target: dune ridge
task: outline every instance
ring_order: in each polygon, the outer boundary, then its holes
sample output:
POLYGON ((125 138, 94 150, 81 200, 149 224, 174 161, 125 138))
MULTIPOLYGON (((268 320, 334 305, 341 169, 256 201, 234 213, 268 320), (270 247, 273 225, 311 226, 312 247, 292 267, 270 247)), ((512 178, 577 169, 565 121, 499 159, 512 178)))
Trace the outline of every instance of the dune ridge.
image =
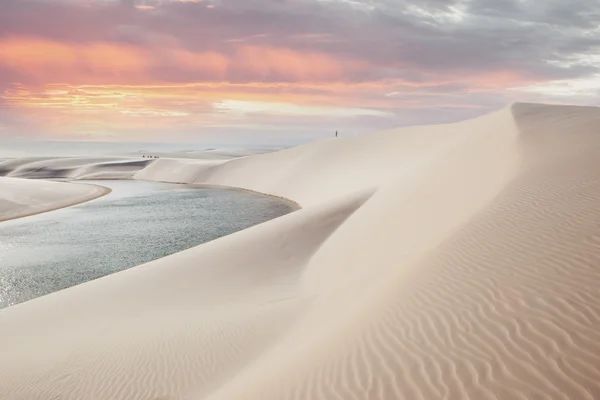
POLYGON ((600 255, 600 227, 596 221, 600 211, 600 112, 598 108, 517 104, 492 114, 456 124, 399 129, 356 138, 323 141, 280 151, 219 162, 160 158, 134 174, 135 179, 234 186, 292 199, 304 206, 302 210, 221 239, 148 264, 0 311, 0 398, 25 399, 56 397, 68 399, 357 399, 600 399, 600 274, 597 268, 600 255))
POLYGON ((153 160, 122 157, 25 157, 12 159, 0 160, 0 176, 19 178, 51 179, 60 178, 83 179, 130 179, 134 173, 148 165, 153 160))
POLYGON ((39 156, 8 158, 0 158, 0 176, 42 179, 66 178, 83 180, 112 179, 132 179, 134 174, 143 169, 156 160, 155 158, 146 158, 146 156, 185 160, 192 165, 218 165, 230 160, 257 154, 267 153, 274 150, 266 149, 215 149, 171 152, 133 153, 125 155, 113 156, 112 155, 91 157, 87 156, 65 156, 61 157, 49 156, 39 156))

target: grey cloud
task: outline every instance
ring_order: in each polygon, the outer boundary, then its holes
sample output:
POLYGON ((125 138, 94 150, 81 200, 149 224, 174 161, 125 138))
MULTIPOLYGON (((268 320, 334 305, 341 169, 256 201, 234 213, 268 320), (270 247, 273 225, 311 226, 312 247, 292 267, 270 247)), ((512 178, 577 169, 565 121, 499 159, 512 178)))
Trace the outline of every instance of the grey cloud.
MULTIPOLYGON (((298 51, 320 51, 344 60, 361 60, 370 65, 366 70, 350 72, 344 78, 349 81, 364 81, 388 78, 399 78, 420 82, 437 77, 477 74, 506 70, 543 80, 583 77, 598 72, 597 66, 571 62, 569 66, 558 63, 596 52, 600 47, 600 38, 593 30, 600 21, 600 4, 586 0, 534 2, 530 0, 373 0, 365 3, 370 7, 355 7, 349 1, 287 0, 214 0, 215 9, 207 9, 206 3, 172 2, 145 0, 145 4, 154 4, 159 7, 154 11, 137 10, 121 1, 102 6, 86 8, 69 3, 28 0, 3 0, 0 16, 0 36, 29 35, 74 42, 102 41, 135 44, 157 52, 172 40, 193 51, 216 51, 232 56, 241 43, 257 44, 288 48, 298 51), (462 17, 452 17, 453 10, 462 10, 462 17), (320 37, 328 40, 303 40, 302 37, 320 37)), ((154 72, 163 80, 203 80, 211 77, 181 71, 167 61, 154 72)), ((227 79, 236 82, 258 79, 240 67, 232 66, 227 79)), ((286 80, 275 74, 260 77, 267 81, 286 80)))

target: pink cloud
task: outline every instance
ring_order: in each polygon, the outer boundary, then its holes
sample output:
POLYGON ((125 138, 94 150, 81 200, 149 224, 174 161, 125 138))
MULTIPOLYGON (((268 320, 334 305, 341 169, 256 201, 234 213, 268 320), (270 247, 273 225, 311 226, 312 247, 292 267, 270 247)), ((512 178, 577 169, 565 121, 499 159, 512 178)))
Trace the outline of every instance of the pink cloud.
MULTIPOLYGON (((343 1, 271 0, 230 0, 208 1, 144 0, 114 1, 4 0, 0 17, 0 113, 22 116, 22 120, 38 121, 40 128, 50 127, 57 132, 74 132, 97 123, 113 130, 139 129, 151 119, 153 128, 168 130, 171 126, 203 128, 228 125, 226 117, 213 110, 212 104, 229 100, 329 108, 339 107, 376 109, 394 117, 381 117, 373 126, 402 125, 423 122, 445 122, 501 106, 515 97, 510 88, 589 74, 592 66, 561 68, 547 61, 569 47, 565 37, 538 48, 539 38, 526 24, 509 31, 521 13, 505 24, 469 25, 475 16, 456 23, 405 15, 404 2, 374 2, 371 12, 343 1)), ((306 119, 277 119, 271 123, 282 122, 299 129, 317 129, 306 119)), ((267 115, 243 115, 248 126, 267 123, 267 115)), ((377 118, 346 117, 349 128, 377 118)), ((571 46, 583 52, 592 44, 584 42, 571 46)))

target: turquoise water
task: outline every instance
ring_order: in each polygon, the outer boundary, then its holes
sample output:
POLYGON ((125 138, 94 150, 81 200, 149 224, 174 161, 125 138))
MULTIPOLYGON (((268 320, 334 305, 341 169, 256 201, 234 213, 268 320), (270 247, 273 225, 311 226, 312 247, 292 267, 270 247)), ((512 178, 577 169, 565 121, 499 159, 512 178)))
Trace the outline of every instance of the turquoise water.
POLYGON ((94 183, 109 187, 113 190, 111 194, 93 201, 64 209, 11 221, 0 222, 0 309, 178 252, 289 213, 296 208, 291 204, 272 197, 231 189, 197 188, 181 185, 134 181, 99 181, 94 183))

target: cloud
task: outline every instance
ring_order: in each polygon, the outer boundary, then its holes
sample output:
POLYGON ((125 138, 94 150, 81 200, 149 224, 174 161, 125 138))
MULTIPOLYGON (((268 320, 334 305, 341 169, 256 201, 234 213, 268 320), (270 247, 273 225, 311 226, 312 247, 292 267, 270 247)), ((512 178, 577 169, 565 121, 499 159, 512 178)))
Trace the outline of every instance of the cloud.
MULTIPOLYGON (((566 90, 570 82, 598 82, 600 74, 598 61, 600 4, 584 0, 535 2, 522 0, 372 0, 368 2, 343 0, 230 0, 179 1, 155 0, 116 1, 108 0, 3 0, 0 16, 0 86, 4 105, 22 113, 37 113, 58 122, 58 129, 77 130, 60 125, 67 113, 74 122, 84 111, 93 120, 96 112, 105 112, 113 130, 143 123, 144 119, 163 120, 165 129, 172 121, 197 127, 199 119, 227 121, 214 113, 214 104, 230 101, 282 104, 289 103, 308 111, 315 107, 355 110, 357 114, 345 119, 361 118, 361 130, 369 130, 364 121, 380 118, 387 124, 427 123, 458 119, 497 108, 513 100, 567 100, 591 103, 598 86, 581 84, 570 99, 566 90), (102 94, 125 88, 140 100, 135 111, 120 100, 116 103, 126 114, 106 108, 103 102, 115 101, 102 94), (388 116, 359 116, 358 109, 375 109, 388 116), (202 105, 200 111, 190 111, 194 101, 202 105), (15 96, 14 84, 25 90, 15 96)), ((273 116, 272 123, 300 121, 300 116, 273 116)), ((258 115, 247 115, 246 120, 250 126, 258 120, 258 115)), ((302 119, 308 130, 316 128, 302 119)))
MULTIPOLYGON (((417 7, 413 1, 373 1, 370 11, 354 7, 346 1, 290 0, 216 0, 212 9, 207 8, 208 2, 171 2, 147 0, 136 3, 156 8, 141 10, 126 6, 125 2, 89 3, 67 3, 25 0, 6 0, 7 4, 0 15, 0 37, 42 37, 45 41, 76 44, 106 43, 112 46, 135 46, 158 56, 165 47, 176 47, 191 54, 217 53, 229 60, 240 58, 240 62, 248 62, 238 54, 244 51, 240 46, 249 42, 257 47, 274 48, 296 54, 319 54, 346 61, 359 62, 370 65, 362 72, 345 78, 361 81, 381 77, 394 78, 415 74, 417 69, 437 74, 467 73, 509 68, 542 79, 551 79, 583 76, 596 72, 595 68, 574 63, 568 66, 547 62, 571 59, 598 50, 600 39, 593 35, 600 7, 592 2, 578 0, 575 6, 553 1, 536 4, 519 0, 423 1, 417 7)), ((299 60, 292 60, 285 66, 293 68, 299 60)), ((176 63, 172 62, 173 73, 179 72, 176 63)))

